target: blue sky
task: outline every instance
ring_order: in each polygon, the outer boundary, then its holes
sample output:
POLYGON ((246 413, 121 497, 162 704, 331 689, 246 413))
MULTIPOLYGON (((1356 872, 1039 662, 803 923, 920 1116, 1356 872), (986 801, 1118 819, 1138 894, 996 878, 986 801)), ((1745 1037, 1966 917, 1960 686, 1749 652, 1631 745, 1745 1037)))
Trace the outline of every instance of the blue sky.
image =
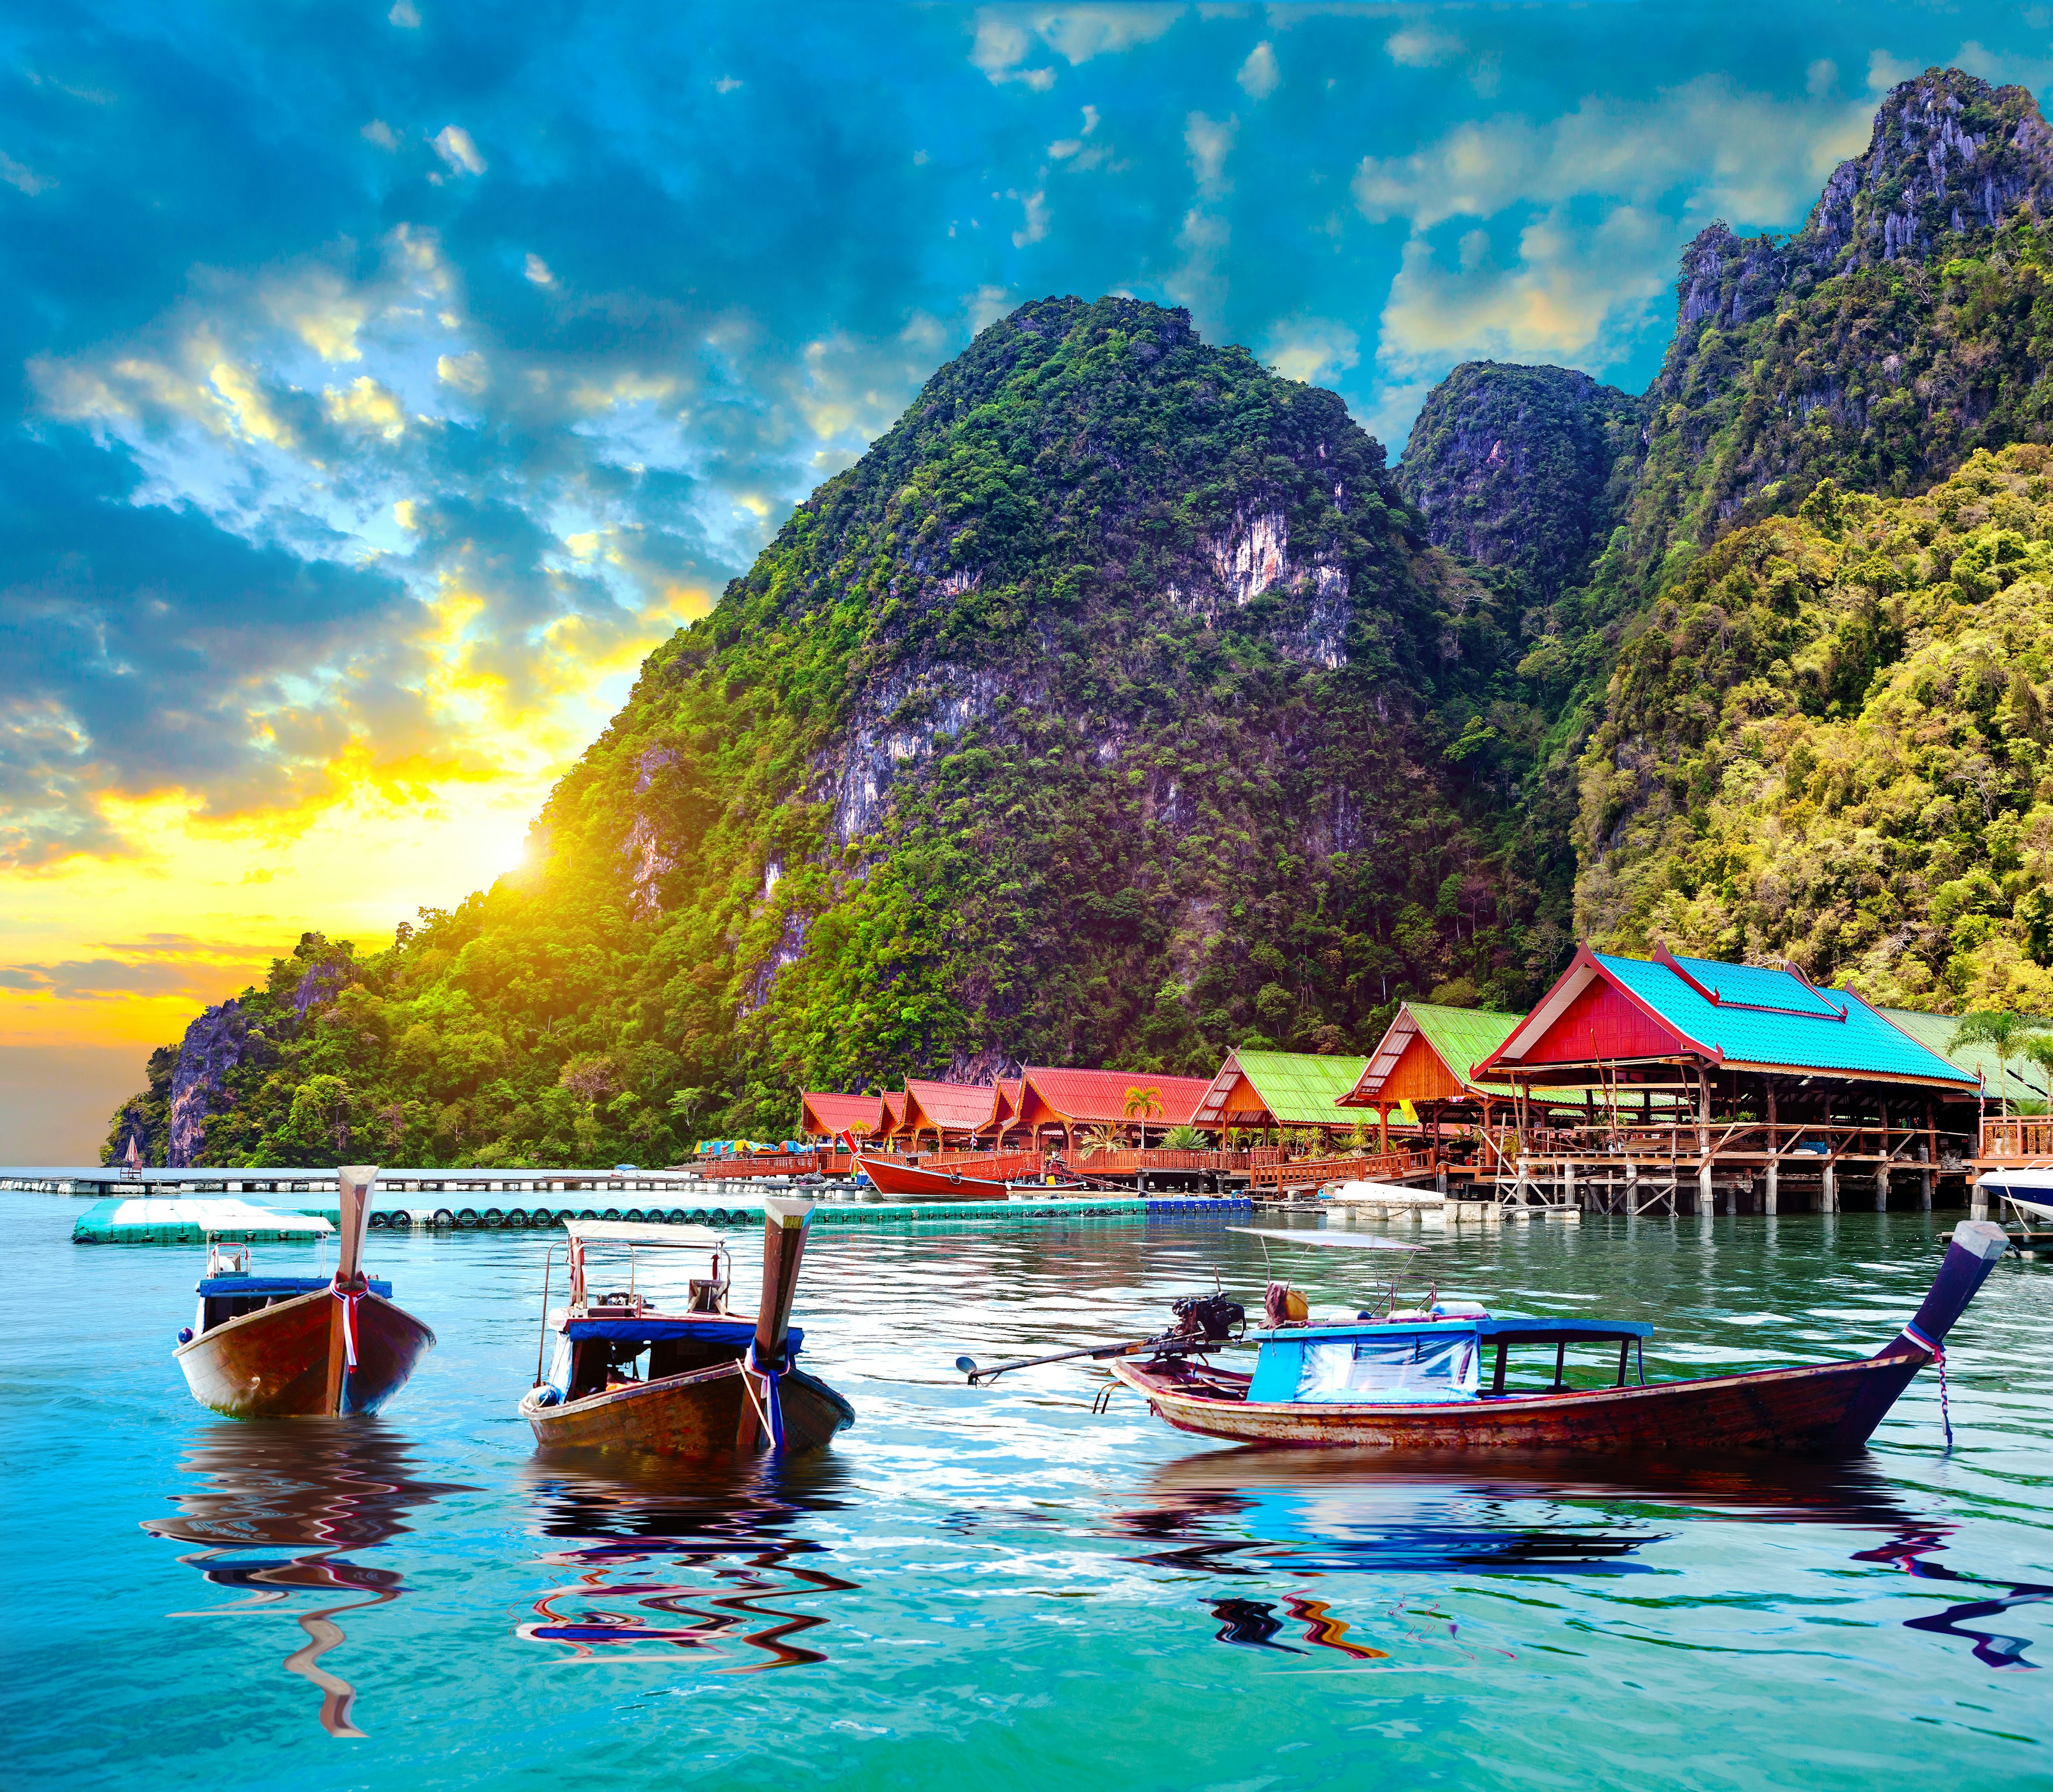
POLYGON ((1424 391, 1464 358, 1561 362, 1637 390, 1659 362, 1678 245, 1716 216, 1744 230, 1795 228, 1833 164, 1864 144, 1877 91, 1936 61, 2041 89, 2053 52, 2045 6, 1012 6, 520 5, 77 6, 57 0, 0 26, 0 1044, 98 1037, 124 1002, 133 1031, 219 994, 304 923, 383 924, 504 869, 541 792, 618 703, 641 655, 744 567, 798 498, 855 457, 976 328, 1026 298, 1121 291, 1188 307, 1202 332, 1336 389, 1395 453, 1424 391), (339 887, 364 862, 382 866, 372 893, 339 887))

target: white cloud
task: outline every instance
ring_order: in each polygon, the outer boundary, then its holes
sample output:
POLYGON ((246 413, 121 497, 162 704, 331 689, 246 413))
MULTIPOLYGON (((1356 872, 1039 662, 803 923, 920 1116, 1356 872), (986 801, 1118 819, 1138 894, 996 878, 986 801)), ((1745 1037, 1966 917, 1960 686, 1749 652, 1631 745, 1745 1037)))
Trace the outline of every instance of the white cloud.
POLYGON ((32 198, 57 184, 53 178, 42 175, 3 152, 0 152, 0 179, 32 198))
POLYGON ((323 392, 324 410, 331 422, 368 429, 391 442, 402 436, 406 426, 405 412, 394 394, 375 378, 367 375, 358 378, 347 388, 326 387, 323 392))
POLYGON ((525 257, 524 275, 528 281, 539 286, 552 287, 556 284, 555 276, 543 258, 530 251, 525 257))
POLYGON ((1398 374, 1408 374, 1475 357, 1601 366, 1613 359, 1669 284, 1675 245, 1676 226, 1651 210, 1621 205, 1592 229, 1579 225, 1564 212, 1550 211, 1528 222, 1519 235, 1516 257, 1508 266, 1498 264, 1486 231, 1466 232, 1450 268, 1423 237, 1407 243, 1382 316, 1378 358, 1398 374))
POLYGON ((1210 196, 1224 190, 1223 169, 1237 134, 1237 117, 1230 117, 1223 121, 1215 120, 1195 110, 1187 116, 1184 142, 1201 194, 1210 196))
POLYGON ((1921 65, 1915 62, 1901 61, 1878 49, 1870 55, 1867 73, 1867 84, 1870 92, 1878 94, 1895 85, 1914 77, 1921 72, 1921 65))
POLYGON ((1044 189, 1026 195, 1009 189, 1006 197, 1019 201, 1023 206, 1023 219, 1021 228, 1013 233, 1012 240, 1016 247, 1023 247, 1044 239, 1048 233, 1049 214, 1044 189))
POLYGON ((1047 154, 1051 160, 1070 163, 1071 172, 1080 172, 1101 164, 1111 151, 1109 144, 1091 142, 1101 120, 1095 106, 1086 105, 1081 108, 1082 124, 1078 136, 1054 141, 1048 147, 1047 154))
POLYGON ((1034 18, 1034 28, 1044 41, 1074 66, 1101 54, 1114 53, 1158 40, 1172 29, 1184 10, 1180 6, 1148 4, 1090 6, 1041 10, 1034 18))
POLYGON ((1038 48, 1046 48, 1074 66, 1101 54, 1115 53, 1157 40, 1172 29, 1184 9, 1180 6, 1147 4, 1020 8, 987 8, 979 11, 970 60, 994 84, 1019 82, 1039 92, 1049 90, 1057 77, 1053 67, 1022 67, 1038 48))
POLYGON ((1266 41, 1258 43, 1242 65, 1236 77, 1238 84, 1250 98, 1258 101, 1268 96, 1280 84, 1280 71, 1271 45, 1266 41))
POLYGON ((1811 197, 1837 163, 1866 146, 1871 122, 1867 102, 1790 102, 1734 92, 1722 76, 1705 76, 1641 104, 1587 98, 1575 112, 1539 124, 1510 116, 1463 124, 1404 157, 1364 159, 1354 178, 1352 193, 1362 214, 1376 222, 1402 218, 1422 230, 1454 217, 1490 218, 1517 205, 1556 206, 1573 199, 1607 198, 1647 206, 1680 190, 1684 213, 1745 222, 1788 219, 1811 197))
POLYGON ((739 78, 724 75, 712 82, 714 90, 723 96, 741 88, 745 84, 739 78))
POLYGON ((375 146, 389 151, 395 150, 398 145, 398 138, 389 125, 381 120, 374 119, 361 128, 360 135, 375 146))
POLYGON ((1284 320, 1270 327, 1262 357, 1265 363, 1284 378, 1306 382, 1328 382, 1359 363, 1359 337, 1355 331, 1336 321, 1317 317, 1284 320))
POLYGON ((387 15, 389 22, 402 29, 418 29, 421 23, 421 15, 411 0, 395 0, 387 15))
POLYGON ((1806 73, 1806 91, 1813 98, 1821 98, 1831 93, 1837 84, 1838 72, 1836 64, 1829 59, 1820 58, 1808 64, 1806 73))
POLYGON ((473 175, 482 174, 488 167, 467 130, 453 124, 446 125, 431 141, 439 156, 453 171, 473 175))
POLYGON ((1392 61, 1404 67, 1435 67, 1459 54, 1464 46, 1460 38, 1423 25, 1402 28, 1385 41, 1384 50, 1392 61))
POLYGON ((457 356, 439 355, 435 366, 438 379, 453 389, 473 396, 483 393, 489 382, 489 369, 482 355, 475 350, 457 356))

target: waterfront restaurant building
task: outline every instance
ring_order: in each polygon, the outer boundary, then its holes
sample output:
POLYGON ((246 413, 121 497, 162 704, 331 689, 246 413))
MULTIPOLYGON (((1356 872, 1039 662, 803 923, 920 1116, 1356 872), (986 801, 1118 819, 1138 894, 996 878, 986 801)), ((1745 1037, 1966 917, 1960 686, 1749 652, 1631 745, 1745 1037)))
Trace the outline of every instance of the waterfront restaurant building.
POLYGON ((1501 1124, 1516 1106, 1517 1092, 1509 1082, 1479 1080, 1475 1068, 1499 1049, 1523 1017, 1515 1014, 1406 1001, 1352 1087, 1338 1099, 1342 1107, 1372 1109, 1382 1131, 1379 1148, 1388 1152, 1388 1121, 1394 1110, 1400 1124, 1417 1126, 1435 1143, 1447 1131, 1472 1131, 1486 1140, 1492 1136, 1493 1120, 1501 1124))
POLYGON ((1851 991, 1819 988, 1797 971, 1677 958, 1658 943, 1647 961, 1595 952, 1585 944, 1540 1003, 1472 1072, 1477 1080, 1512 1087, 1515 1121, 1515 1167, 1500 1190, 1518 1204, 1577 1203, 1623 1213, 1741 1211, 1776 1212, 1785 1201, 1836 1210, 1842 1178, 1851 1174, 1882 1208, 1898 1174, 1913 1179, 1927 1206, 1941 1159, 1958 1157, 1976 1128, 1980 1081, 1851 991))

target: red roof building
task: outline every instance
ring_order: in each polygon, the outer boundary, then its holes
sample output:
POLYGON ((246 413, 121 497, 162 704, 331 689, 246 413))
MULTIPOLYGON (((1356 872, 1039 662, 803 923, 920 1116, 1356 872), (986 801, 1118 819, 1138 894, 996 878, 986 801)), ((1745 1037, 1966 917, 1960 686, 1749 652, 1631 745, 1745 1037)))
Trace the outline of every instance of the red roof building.
POLYGON ((992 1124, 999 1093, 992 1084, 973 1085, 909 1079, 906 1084, 905 1114, 901 1129, 917 1149, 923 1139, 931 1135, 938 1148, 953 1141, 968 1143, 992 1124))
POLYGON ((1007 1131, 1025 1129, 1030 1139, 1038 1139, 1044 1130, 1059 1129, 1066 1148, 1074 1147, 1075 1128, 1085 1125, 1165 1127, 1189 1123, 1209 1084, 1209 1079, 1163 1076, 1156 1073, 1028 1066, 1024 1071, 1018 1119, 1007 1131))
POLYGON ((800 1138, 837 1138, 845 1131, 866 1137, 878 1136, 884 1127, 885 1104, 880 1096, 826 1092, 803 1092, 799 1135, 800 1138))

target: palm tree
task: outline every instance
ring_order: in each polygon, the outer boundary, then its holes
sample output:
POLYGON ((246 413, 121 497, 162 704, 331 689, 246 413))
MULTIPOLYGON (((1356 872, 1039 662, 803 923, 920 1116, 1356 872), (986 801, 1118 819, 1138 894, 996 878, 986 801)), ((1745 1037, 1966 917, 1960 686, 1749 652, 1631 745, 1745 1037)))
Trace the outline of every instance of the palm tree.
POLYGON ((1129 1087, 1125 1092, 1124 1113, 1129 1120, 1138 1116, 1140 1120, 1140 1149, 1146 1150, 1146 1126, 1148 1116, 1152 1113, 1165 1112, 1158 1088, 1129 1087))
POLYGON ((1998 1061, 2000 1112, 2008 1113, 2008 1104, 2001 1092, 2005 1061, 2018 1054, 2031 1028, 2024 1018, 2012 1010, 1976 1011, 1965 1017, 1953 1033, 1948 1048, 1949 1054, 1967 1045, 1984 1044, 1992 1049, 1998 1061))
POLYGON ((2042 1085, 2046 1092, 2047 1114, 2053 1116, 2053 1034, 2041 1032, 2027 1034, 2019 1046, 2020 1054, 2039 1070, 2042 1075, 2042 1085))

